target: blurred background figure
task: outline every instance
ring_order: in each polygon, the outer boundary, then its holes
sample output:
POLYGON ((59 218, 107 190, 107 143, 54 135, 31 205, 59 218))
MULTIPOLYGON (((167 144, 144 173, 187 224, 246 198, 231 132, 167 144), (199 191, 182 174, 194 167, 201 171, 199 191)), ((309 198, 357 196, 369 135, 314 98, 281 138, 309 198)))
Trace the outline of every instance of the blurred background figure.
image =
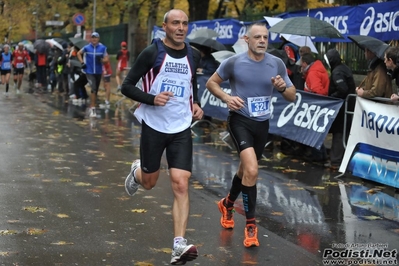
POLYGON ((127 49, 127 44, 124 40, 122 43, 121 41, 121 48, 118 52, 116 57, 117 61, 116 73, 117 91, 120 91, 123 78, 120 76, 126 76, 126 68, 128 67, 128 63, 130 58, 130 53, 127 49))
POLYGON ((200 51, 201 55, 201 59, 199 65, 197 69, 197 73, 207 75, 211 75, 215 72, 219 65, 219 64, 212 55, 211 53, 214 52, 212 49, 213 48, 198 45, 195 47, 200 51))

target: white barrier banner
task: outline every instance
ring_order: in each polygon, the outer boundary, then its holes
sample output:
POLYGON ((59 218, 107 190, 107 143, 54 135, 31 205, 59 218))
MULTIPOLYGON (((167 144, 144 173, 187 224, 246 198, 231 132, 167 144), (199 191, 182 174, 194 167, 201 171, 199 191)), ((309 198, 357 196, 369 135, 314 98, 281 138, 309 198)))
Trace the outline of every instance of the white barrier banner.
POLYGON ((341 172, 348 172, 355 176, 391 186, 399 189, 399 110, 399 106, 390 104, 380 103, 358 97, 356 97, 356 102, 350 135, 344 157, 339 170, 341 172))

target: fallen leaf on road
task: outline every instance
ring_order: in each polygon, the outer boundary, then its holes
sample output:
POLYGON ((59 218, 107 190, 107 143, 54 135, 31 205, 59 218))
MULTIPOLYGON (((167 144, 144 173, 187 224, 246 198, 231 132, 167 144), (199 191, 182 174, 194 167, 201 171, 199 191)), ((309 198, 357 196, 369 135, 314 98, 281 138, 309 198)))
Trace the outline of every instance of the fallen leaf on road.
POLYGON ((58 242, 50 243, 53 245, 60 245, 58 246, 67 245, 74 245, 74 243, 73 242, 59 241, 58 242))
POLYGON ((380 190, 381 192, 381 189, 373 188, 371 189, 370 189, 366 191, 365 192, 369 194, 375 194, 379 192, 380 190))
POLYGON ((370 216, 360 216, 363 218, 369 220, 376 220, 383 219, 381 217, 372 215, 370 216))
POLYGON ((57 214, 56 216, 59 218, 68 218, 70 217, 66 214, 57 214))
POLYGON ((27 230, 27 234, 30 235, 40 235, 48 231, 49 230, 42 229, 32 228, 28 228, 27 230))
POLYGON ((281 216, 285 214, 281 212, 278 212, 272 211, 271 215, 277 216, 281 216))
POLYGON ((17 231, 13 230, 0 230, 0 235, 12 235, 17 234, 17 231))
POLYGON ((131 212, 140 213, 144 213, 148 211, 144 209, 143 209, 132 209, 131 212))
POLYGON ((74 185, 77 186, 91 186, 91 184, 89 183, 79 182, 75 182, 74 185))
POLYGON ((23 207, 23 211, 24 210, 31 212, 31 213, 42 212, 46 211, 46 208, 42 208, 33 206, 26 206, 28 207, 23 207))
POLYGON ((311 188, 316 189, 322 190, 326 188, 322 186, 314 186, 311 188))

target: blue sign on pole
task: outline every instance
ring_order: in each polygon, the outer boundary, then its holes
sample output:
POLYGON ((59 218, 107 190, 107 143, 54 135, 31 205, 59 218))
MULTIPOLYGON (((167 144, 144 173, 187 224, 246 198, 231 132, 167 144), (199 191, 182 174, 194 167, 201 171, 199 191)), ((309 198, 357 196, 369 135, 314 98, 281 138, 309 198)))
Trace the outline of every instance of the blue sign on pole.
POLYGON ((85 18, 84 14, 80 13, 76 13, 73 17, 72 20, 73 18, 73 23, 77 26, 82 26, 85 22, 85 18))

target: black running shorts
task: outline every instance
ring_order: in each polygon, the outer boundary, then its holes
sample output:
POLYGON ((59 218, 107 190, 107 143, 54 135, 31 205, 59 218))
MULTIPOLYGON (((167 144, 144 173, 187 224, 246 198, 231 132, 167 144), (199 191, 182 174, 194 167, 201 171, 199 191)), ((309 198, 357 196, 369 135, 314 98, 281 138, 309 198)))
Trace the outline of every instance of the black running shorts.
POLYGON ((153 173, 160 169, 160 165, 163 154, 166 148, 166 157, 168 165, 168 169, 175 168, 192 172, 192 156, 193 148, 191 132, 190 128, 178 133, 170 134, 163 133, 155 130, 150 127, 142 120, 142 128, 140 144, 140 151, 141 169, 146 173, 153 173))
POLYGON ((253 147, 257 158, 259 161, 262 157, 263 151, 268 139, 269 120, 261 121, 255 121, 249 118, 243 116, 234 112, 230 112, 228 119, 228 129, 235 145, 239 155, 246 148, 253 147))

